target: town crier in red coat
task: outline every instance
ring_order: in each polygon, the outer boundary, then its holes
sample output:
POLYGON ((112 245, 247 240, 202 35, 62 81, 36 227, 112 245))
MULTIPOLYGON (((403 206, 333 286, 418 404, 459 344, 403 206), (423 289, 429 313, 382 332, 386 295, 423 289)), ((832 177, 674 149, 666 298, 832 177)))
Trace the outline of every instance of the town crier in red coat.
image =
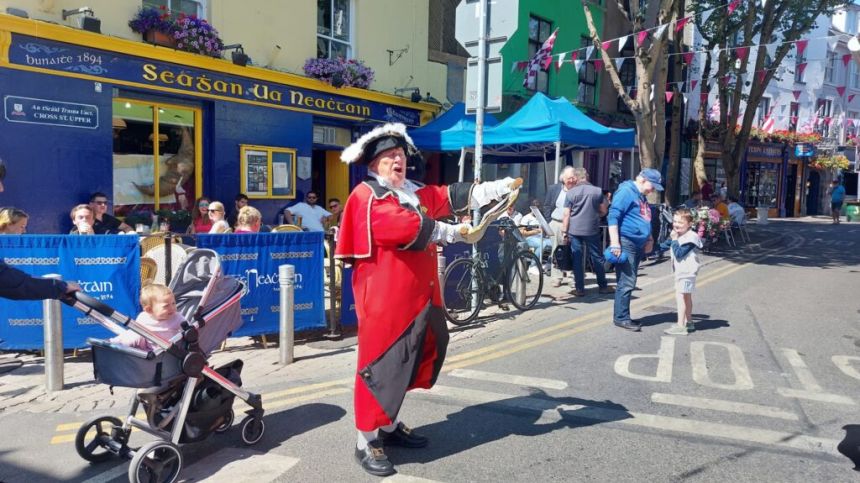
POLYGON ((419 155, 403 124, 386 124, 367 133, 343 152, 341 158, 344 162, 368 164, 368 177, 353 190, 346 202, 339 231, 336 256, 353 266, 352 280, 358 321, 358 359, 354 396, 354 408, 358 437, 355 455, 363 470, 380 477, 396 472, 382 449, 385 444, 416 448, 426 446, 429 441, 399 421, 398 414, 407 391, 414 388, 430 388, 435 382, 444 361, 448 340, 448 332, 443 310, 437 272, 437 244, 463 241, 462 230, 469 227, 437 221, 453 214, 464 214, 507 195, 521 180, 506 179, 482 184, 458 183, 447 186, 425 185, 405 179, 409 158, 419 155))

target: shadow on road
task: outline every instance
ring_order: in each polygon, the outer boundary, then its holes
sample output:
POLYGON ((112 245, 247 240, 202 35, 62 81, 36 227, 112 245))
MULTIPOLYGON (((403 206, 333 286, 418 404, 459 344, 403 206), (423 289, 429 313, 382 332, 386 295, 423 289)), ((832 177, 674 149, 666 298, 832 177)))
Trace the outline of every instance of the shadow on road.
POLYGON ((625 406, 609 401, 596 401, 570 397, 551 397, 537 389, 532 395, 510 398, 466 407, 448 415, 446 420, 415 429, 430 439, 430 446, 420 450, 391 447, 385 449, 395 464, 416 463, 426 463, 441 459, 511 436, 540 436, 559 429, 584 427, 631 418, 625 406))

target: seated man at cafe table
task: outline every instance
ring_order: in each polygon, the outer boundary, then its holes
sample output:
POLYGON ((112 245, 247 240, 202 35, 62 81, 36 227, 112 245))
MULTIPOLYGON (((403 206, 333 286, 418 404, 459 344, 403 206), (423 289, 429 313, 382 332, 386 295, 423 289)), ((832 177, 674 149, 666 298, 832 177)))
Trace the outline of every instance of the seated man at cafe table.
POLYGON ((82 235, 91 235, 95 234, 93 227, 94 221, 93 212, 89 204, 79 204, 70 211, 70 217, 72 221, 73 227, 69 234, 82 235))
POLYGON ((90 196, 89 204, 94 218, 92 228, 94 234, 115 234, 131 232, 133 228, 111 215, 107 214, 107 210, 109 202, 107 197, 104 193, 96 192, 90 196))

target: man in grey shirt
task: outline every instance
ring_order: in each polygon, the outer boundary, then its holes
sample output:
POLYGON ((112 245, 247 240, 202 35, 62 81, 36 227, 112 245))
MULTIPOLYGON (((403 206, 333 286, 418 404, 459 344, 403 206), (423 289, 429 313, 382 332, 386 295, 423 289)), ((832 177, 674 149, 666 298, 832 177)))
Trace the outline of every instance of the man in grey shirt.
POLYGON ((585 168, 575 168, 573 173, 578 183, 566 193, 562 222, 562 231, 564 238, 564 243, 570 245, 573 257, 574 279, 575 288, 573 292, 578 298, 585 295, 585 289, 583 258, 583 247, 587 247, 597 279, 600 294, 615 292, 614 288, 607 285, 604 266, 604 259, 601 244, 599 226, 600 217, 605 216, 608 210, 608 204, 600 188, 594 186, 588 182, 588 174, 585 168))

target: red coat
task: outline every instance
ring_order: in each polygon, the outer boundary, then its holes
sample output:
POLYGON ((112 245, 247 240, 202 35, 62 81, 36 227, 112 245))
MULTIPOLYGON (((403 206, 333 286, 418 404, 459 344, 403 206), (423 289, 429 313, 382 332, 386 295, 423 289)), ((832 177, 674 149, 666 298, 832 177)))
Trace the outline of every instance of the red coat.
POLYGON ((429 241, 436 219, 449 215, 452 210, 447 186, 425 186, 417 190, 422 212, 400 202, 396 195, 373 180, 368 180, 356 187, 347 200, 341 222, 335 256, 353 264, 352 280, 358 321, 358 360, 354 398, 356 425, 360 431, 371 431, 394 421, 407 391, 413 388, 430 388, 439 374, 447 347, 448 337, 438 282, 436 245, 429 241))

